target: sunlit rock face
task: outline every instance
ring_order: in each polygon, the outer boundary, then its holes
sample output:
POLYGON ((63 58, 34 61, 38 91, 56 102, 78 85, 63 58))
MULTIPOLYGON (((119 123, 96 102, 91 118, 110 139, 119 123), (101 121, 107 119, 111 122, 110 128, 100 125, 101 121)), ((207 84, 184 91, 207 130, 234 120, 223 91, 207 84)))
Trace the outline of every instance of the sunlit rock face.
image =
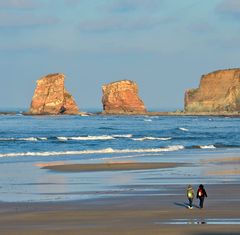
POLYGON ((240 69, 230 69, 228 70, 219 70, 202 76, 199 87, 200 88, 187 90, 185 93, 185 112, 215 112, 230 111, 228 112, 240 111, 240 69))
POLYGON ((121 80, 123 81, 119 81, 108 84, 102 86, 103 95, 102 100, 104 113, 111 114, 130 114, 145 113, 146 109, 142 100, 139 98, 138 93, 138 87, 136 83, 132 81, 128 80, 121 80))
POLYGON ((79 110, 76 103, 71 95, 67 91, 64 86, 64 82, 65 78, 64 74, 57 73, 55 74, 50 74, 38 80, 32 100, 30 109, 29 113, 32 114, 56 114, 54 115, 61 114, 78 114, 79 110))

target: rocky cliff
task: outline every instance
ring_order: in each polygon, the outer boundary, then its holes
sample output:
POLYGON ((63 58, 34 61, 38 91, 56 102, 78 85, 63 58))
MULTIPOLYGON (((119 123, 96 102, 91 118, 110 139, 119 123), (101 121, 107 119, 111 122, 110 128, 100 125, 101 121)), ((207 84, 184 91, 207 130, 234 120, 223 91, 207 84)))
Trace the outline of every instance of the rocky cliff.
POLYGON ((75 102, 73 97, 67 92, 64 86, 64 82, 65 78, 64 74, 50 74, 42 78, 37 81, 37 85, 32 99, 31 106, 29 113, 32 114, 78 114, 79 110, 75 102))
POLYGON ((226 111, 230 112, 235 111, 240 111, 240 69, 230 69, 228 70, 221 70, 210 73, 202 76, 199 87, 200 88, 187 90, 185 93, 185 112, 219 112, 226 111))
POLYGON ((146 109, 142 100, 139 98, 138 93, 138 87, 136 83, 132 81, 127 80, 123 80, 121 81, 115 82, 105 85, 102 86, 103 95, 102 99, 103 107, 104 112, 110 114, 118 114, 145 113, 146 109))

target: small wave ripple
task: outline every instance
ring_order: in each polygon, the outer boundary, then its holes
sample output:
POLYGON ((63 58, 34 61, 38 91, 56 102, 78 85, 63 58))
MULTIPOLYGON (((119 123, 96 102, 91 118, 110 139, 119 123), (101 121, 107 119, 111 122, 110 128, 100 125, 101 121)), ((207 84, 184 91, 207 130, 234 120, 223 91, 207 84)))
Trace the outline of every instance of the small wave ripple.
POLYGON ((145 136, 147 137, 137 138, 133 138, 133 140, 138 141, 153 140, 158 140, 165 141, 173 139, 170 137, 155 137, 145 136))

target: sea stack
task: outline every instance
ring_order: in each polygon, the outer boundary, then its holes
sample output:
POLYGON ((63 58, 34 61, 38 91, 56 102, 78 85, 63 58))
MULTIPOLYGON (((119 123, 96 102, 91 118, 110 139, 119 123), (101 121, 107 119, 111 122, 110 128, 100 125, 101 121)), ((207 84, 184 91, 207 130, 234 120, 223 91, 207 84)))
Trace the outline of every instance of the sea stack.
POLYGON ((238 68, 236 69, 220 70, 212 72, 208 74, 202 76, 199 87, 200 88, 187 90, 185 93, 185 111, 188 112, 236 112, 240 111, 240 69, 238 68))
POLYGON ((137 83, 129 80, 121 80, 123 81, 119 81, 104 85, 102 87, 103 94, 102 101, 104 113, 109 114, 138 114, 145 113, 146 109, 142 100, 139 98, 138 93, 138 88, 137 83))
POLYGON ((50 74, 38 80, 32 100, 30 109, 29 113, 35 115, 49 114, 53 115, 64 114, 79 114, 79 110, 75 101, 73 97, 66 90, 64 85, 65 75, 57 72, 56 74, 50 74))

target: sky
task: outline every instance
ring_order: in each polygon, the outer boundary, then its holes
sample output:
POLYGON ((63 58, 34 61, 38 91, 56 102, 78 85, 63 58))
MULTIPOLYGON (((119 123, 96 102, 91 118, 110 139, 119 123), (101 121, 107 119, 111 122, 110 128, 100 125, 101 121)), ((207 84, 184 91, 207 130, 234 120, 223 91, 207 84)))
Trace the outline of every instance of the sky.
POLYGON ((184 93, 186 89, 198 87, 200 79, 202 75, 219 69, 238 68, 240 61, 240 0, 0 0, 0 109, 17 108, 29 109, 37 80, 50 73, 64 73, 66 77, 65 85, 67 89, 74 97, 81 111, 82 110, 96 109, 101 110, 102 85, 110 82, 127 79, 137 82, 140 96, 144 102, 148 110, 161 111, 183 109, 184 105, 184 93))

